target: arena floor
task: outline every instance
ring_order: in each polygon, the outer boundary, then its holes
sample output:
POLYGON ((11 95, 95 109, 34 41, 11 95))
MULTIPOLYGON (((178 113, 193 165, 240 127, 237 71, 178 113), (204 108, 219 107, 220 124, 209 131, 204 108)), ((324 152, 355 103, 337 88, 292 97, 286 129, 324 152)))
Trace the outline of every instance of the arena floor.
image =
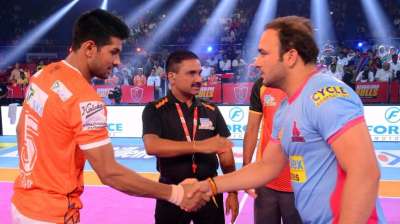
MULTIPOLYGON (((82 197, 84 207, 81 211, 81 223, 98 223, 100 219, 102 224, 127 223, 136 223, 147 224, 154 223, 153 214, 155 203, 155 199, 147 199, 128 196, 112 189, 101 184, 98 178, 89 165, 85 166, 85 191, 82 197)), ((400 143, 376 142, 375 145, 381 165, 381 182, 379 192, 381 203, 388 223, 400 223, 400 159, 399 155, 400 147, 400 143)), ((12 183, 17 174, 17 153, 15 137, 4 136, 0 136, 0 223, 10 223, 10 200, 12 193, 12 183)), ((143 144, 142 140, 138 138, 113 138, 113 143, 117 160, 122 164, 152 179, 157 179, 158 175, 155 168, 155 158, 144 153, 143 144)), ((240 205, 240 212, 238 217, 236 223, 243 224, 252 223, 253 217, 252 212, 253 200, 241 192, 239 195, 240 205)), ((237 167, 241 167, 241 160, 242 141, 235 141, 235 158, 237 162, 237 167)), ((226 216, 226 223, 230 223, 230 217, 226 216)))

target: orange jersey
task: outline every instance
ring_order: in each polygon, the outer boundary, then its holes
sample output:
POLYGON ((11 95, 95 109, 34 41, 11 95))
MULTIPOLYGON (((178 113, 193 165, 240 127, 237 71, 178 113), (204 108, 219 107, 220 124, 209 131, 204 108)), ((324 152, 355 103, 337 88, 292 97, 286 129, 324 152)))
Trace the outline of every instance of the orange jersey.
POLYGON ((20 213, 32 219, 58 223, 65 223, 79 219, 79 209, 83 207, 79 197, 83 190, 83 170, 85 162, 83 151, 110 143, 108 135, 106 120, 107 113, 104 103, 95 91, 78 70, 64 61, 50 64, 34 75, 28 88, 17 128, 17 135, 20 173, 14 184, 14 194, 12 198, 12 202, 20 213))
MULTIPOLYGON (((282 91, 278 89, 266 87, 262 84, 262 79, 259 79, 255 84, 252 91, 251 101, 250 112, 262 114, 262 127, 261 131, 260 142, 258 146, 257 155, 257 160, 261 160, 264 151, 270 139, 272 133, 273 121, 274 115, 283 99, 286 98, 286 94, 282 91)), ((275 190, 288 192, 292 192, 291 184, 290 179, 290 169, 288 164, 281 173, 279 177, 273 180, 266 185, 268 187, 275 190)))

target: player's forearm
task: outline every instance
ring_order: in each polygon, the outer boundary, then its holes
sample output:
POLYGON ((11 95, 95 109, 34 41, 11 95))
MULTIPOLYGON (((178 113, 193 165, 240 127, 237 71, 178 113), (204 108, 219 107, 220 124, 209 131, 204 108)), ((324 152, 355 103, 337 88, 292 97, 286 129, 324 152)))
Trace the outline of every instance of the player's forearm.
POLYGON ((243 144, 243 166, 245 166, 251 163, 252 158, 256 147, 257 141, 257 133, 253 130, 247 130, 245 134, 243 144))
POLYGON ((375 169, 365 169, 367 170, 352 173, 350 172, 347 174, 346 179, 344 186, 341 205, 340 214, 340 224, 351 224, 366 223, 369 216, 370 216, 375 205, 378 192, 379 178, 379 170, 375 169))
POLYGON ((221 167, 222 172, 225 174, 233 172, 236 170, 235 165, 234 157, 233 152, 232 150, 229 150, 223 153, 219 154, 218 154, 221 167))
POLYGON ((217 186, 218 192, 228 192, 256 188, 263 185, 268 182, 276 178, 284 166, 271 162, 259 161, 258 162, 250 164, 235 172, 214 178, 215 182, 217 186))
POLYGON ((194 150, 194 145, 192 142, 182 141, 176 141, 165 139, 160 138, 156 137, 158 138, 154 138, 147 140, 144 141, 145 145, 146 152, 150 155, 154 155, 160 157, 171 157, 188 154, 193 153, 195 149, 194 150))
POLYGON ((159 199, 168 200, 171 194, 172 187, 168 185, 152 181, 125 167, 121 165, 116 163, 106 174, 100 177, 103 184, 107 185, 115 189, 130 195, 138 196, 143 197, 157 198, 159 199))

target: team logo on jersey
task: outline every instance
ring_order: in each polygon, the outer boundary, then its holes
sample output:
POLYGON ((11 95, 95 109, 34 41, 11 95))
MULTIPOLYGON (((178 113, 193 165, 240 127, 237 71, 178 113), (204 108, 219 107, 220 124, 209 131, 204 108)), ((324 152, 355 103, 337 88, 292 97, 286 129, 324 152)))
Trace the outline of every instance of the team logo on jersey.
POLYGON ((349 93, 341 86, 328 86, 316 91, 317 92, 313 93, 311 97, 315 105, 319 107, 322 104, 330 99, 334 98, 343 97, 348 97, 349 95, 349 93))
POLYGON ((199 129, 208 130, 213 130, 216 128, 213 125, 212 121, 208 118, 200 118, 200 124, 199 129))
POLYGON ((290 171, 291 181, 294 182, 301 183, 305 183, 307 180, 307 176, 304 159, 303 156, 295 155, 294 156, 290 156, 290 171))
POLYGON ((58 80, 54 82, 51 88, 51 90, 57 94, 63 102, 67 101, 72 95, 71 91, 60 81, 58 80))
POLYGON ((305 140, 300 131, 297 127, 297 125, 296 121, 293 122, 292 133, 292 142, 305 142, 305 140))
POLYGON ((264 96, 264 105, 267 106, 276 106, 277 103, 276 102, 275 98, 271 95, 268 94, 264 96))
POLYGON ((25 100, 28 105, 41 117, 43 114, 44 107, 47 100, 48 96, 41 88, 34 83, 30 83, 32 84, 28 87, 27 93, 26 91, 26 96, 25 100))
POLYGON ((19 159, 20 163, 20 177, 17 182, 18 185, 26 189, 32 188, 33 181, 32 176, 32 172, 35 166, 38 154, 36 144, 36 140, 39 136, 38 131, 38 120, 27 111, 25 115, 24 127, 23 132, 23 140, 20 147, 20 155, 19 159))
POLYGON ((106 119, 106 115, 104 103, 100 101, 88 101, 84 102, 81 102, 80 105, 81 116, 82 126, 83 130, 91 130, 96 129, 103 128, 107 127, 106 119))

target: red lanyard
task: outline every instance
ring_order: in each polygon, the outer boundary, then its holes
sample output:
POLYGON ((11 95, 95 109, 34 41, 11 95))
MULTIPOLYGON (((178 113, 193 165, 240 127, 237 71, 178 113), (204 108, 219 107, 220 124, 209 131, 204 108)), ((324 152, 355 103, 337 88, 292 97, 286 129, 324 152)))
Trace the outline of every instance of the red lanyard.
MULTIPOLYGON (((175 103, 177 111, 179 115, 182 126, 183 129, 186 137, 186 140, 189 142, 195 141, 196 131, 197 131, 198 119, 198 109, 196 106, 194 110, 193 126, 192 135, 192 139, 190 136, 186 121, 183 114, 182 110, 179 104, 180 103, 175 103)), ((195 163, 195 159, 194 155, 196 154, 193 154, 192 157, 192 172, 195 173, 196 173, 197 168, 197 164, 195 163)))

